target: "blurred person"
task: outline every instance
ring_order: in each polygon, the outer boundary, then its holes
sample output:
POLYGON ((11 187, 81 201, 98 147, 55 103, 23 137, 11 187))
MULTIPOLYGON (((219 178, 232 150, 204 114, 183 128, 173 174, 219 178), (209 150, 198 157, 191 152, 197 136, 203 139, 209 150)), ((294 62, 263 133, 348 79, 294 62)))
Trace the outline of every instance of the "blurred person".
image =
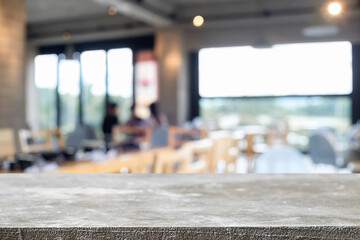
POLYGON ((137 105, 133 104, 130 109, 131 113, 130 119, 124 124, 127 126, 142 126, 146 125, 146 122, 142 119, 137 116, 136 111, 136 106, 137 105))
POLYGON ((152 128, 152 132, 150 142, 150 146, 153 148, 164 147, 168 146, 168 121, 166 115, 160 111, 159 106, 157 102, 155 102, 150 105, 150 113, 151 113, 150 117, 147 121, 147 125, 151 128, 152 128))
MULTIPOLYGON (((142 139, 145 135, 145 133, 137 132, 138 133, 133 132, 132 133, 130 129, 130 132, 125 133, 126 136, 124 141, 120 144, 121 148, 127 150, 135 150, 140 149, 139 141, 140 143, 142 139)), ((136 106, 137 105, 133 104, 130 109, 131 113, 130 119, 123 125, 124 129, 129 129, 126 127, 134 127, 139 129, 144 129, 146 126, 146 122, 142 119, 137 116, 136 111, 136 106)))
POLYGON ((163 112, 161 112, 159 108, 159 105, 156 101, 149 106, 150 112, 150 116, 148 120, 147 121, 147 125, 153 128, 160 127, 168 127, 168 120, 166 116, 163 112))
POLYGON ((112 138, 112 128, 117 125, 119 124, 118 118, 117 115, 117 109, 118 107, 116 103, 109 103, 106 108, 106 114, 103 121, 102 128, 104 134, 105 142, 107 143, 111 142, 112 138))

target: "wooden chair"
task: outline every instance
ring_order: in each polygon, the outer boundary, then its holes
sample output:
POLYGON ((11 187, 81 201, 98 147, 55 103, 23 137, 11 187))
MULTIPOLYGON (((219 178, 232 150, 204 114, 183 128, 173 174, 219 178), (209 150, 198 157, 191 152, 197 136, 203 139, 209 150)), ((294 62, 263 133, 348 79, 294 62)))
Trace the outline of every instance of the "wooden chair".
POLYGON ((150 150, 142 152, 136 153, 135 152, 134 156, 137 160, 137 168, 135 172, 134 173, 146 174, 147 173, 152 173, 154 172, 155 164, 155 152, 151 150, 150 150))
POLYGON ((177 150, 169 149, 165 149, 156 153, 156 159, 155 164, 154 173, 187 173, 189 168, 189 165, 192 159, 192 156, 190 151, 189 148, 182 148, 177 150))
POLYGON ((205 132, 197 129, 188 129, 175 126, 171 126, 169 129, 168 134, 168 145, 173 148, 177 148, 188 142, 195 140, 200 140, 205 134, 205 132))
POLYGON ((192 154, 192 161, 189 166, 188 170, 192 173, 205 173, 210 172, 210 168, 212 160, 213 146, 213 142, 209 139, 203 139, 205 140, 201 140, 189 142, 184 145, 184 148, 189 148, 192 154))
POLYGON ((233 140, 235 144, 235 146, 234 146, 229 149, 228 154, 225 160, 226 162, 226 167, 225 172, 228 173, 235 173, 236 171, 237 161, 239 157, 240 153, 237 140, 233 140))
POLYGON ((42 130, 34 131, 23 129, 18 132, 20 147, 20 151, 23 153, 35 153, 40 152, 51 151, 52 149, 52 141, 51 143, 52 135, 52 131, 48 130, 42 130))
POLYGON ((53 132, 53 136, 55 136, 57 140, 58 147, 61 149, 64 149, 65 147, 65 142, 64 137, 61 131, 60 127, 56 128, 53 132))
POLYGON ((248 171, 249 173, 253 172, 256 164, 256 160, 257 156, 258 156, 266 151, 269 147, 273 145, 273 135, 272 131, 265 130, 267 131, 257 132, 249 132, 245 133, 245 138, 246 146, 244 150, 244 153, 247 159, 248 165, 248 171), (258 143, 255 141, 258 137, 264 139, 264 143, 258 143))
POLYGON ((13 159, 16 149, 15 151, 14 130, 12 129, 0 129, 0 158, 2 157, 6 158, 13 159))
POLYGON ((212 160, 210 164, 210 171, 214 173, 215 172, 217 171, 217 167, 219 162, 221 161, 225 161, 226 165, 226 166, 230 163, 234 163, 236 164, 237 157, 236 153, 234 154, 232 149, 235 149, 236 141, 231 137, 230 133, 226 132, 218 132, 211 135, 211 139, 213 142, 212 160))
POLYGON ((263 132, 247 133, 245 135, 245 138, 247 145, 244 152, 247 156, 251 156, 259 154, 264 152, 263 149, 267 146, 272 146, 273 144, 273 135, 271 131, 267 131, 263 132), (263 144, 257 144, 254 140, 258 137, 265 139, 265 143, 263 144), (258 146, 259 148, 256 147, 258 146))
POLYGON ((61 133, 59 128, 52 130, 29 130, 25 129, 19 130, 18 134, 20 147, 20 151, 23 153, 32 153, 45 152, 54 150, 53 147, 53 142, 54 138, 59 149, 63 149, 65 144, 61 133))

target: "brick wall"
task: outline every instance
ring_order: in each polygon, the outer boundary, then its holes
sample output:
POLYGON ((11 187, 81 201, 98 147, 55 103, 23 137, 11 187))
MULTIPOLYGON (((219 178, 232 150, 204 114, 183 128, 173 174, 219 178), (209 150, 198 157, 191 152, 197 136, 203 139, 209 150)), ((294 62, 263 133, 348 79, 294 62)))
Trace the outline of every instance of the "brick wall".
POLYGON ((23 64, 25 44, 25 15, 25 0, 0 0, 0 128, 9 127, 17 129, 25 126, 25 122, 24 91, 23 64))

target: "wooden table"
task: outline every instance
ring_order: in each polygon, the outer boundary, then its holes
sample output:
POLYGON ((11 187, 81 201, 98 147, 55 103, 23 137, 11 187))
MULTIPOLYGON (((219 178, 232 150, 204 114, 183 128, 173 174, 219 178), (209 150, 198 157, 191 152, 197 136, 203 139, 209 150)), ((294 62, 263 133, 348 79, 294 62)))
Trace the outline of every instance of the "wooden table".
MULTIPOLYGON (((125 164, 123 162, 134 156, 141 153, 147 152, 151 152, 155 153, 161 151, 167 151, 170 147, 162 147, 158 148, 154 148, 144 151, 133 151, 125 152, 121 153, 116 156, 103 161, 92 161, 88 160, 74 161, 69 161, 59 164, 59 168, 57 170, 47 173, 59 173, 63 174, 68 173, 82 174, 107 173, 120 173, 120 170, 125 166, 132 166, 127 163, 125 164)), ((11 171, 4 171, 0 170, 0 174, 5 173, 25 173, 21 170, 11 171)))

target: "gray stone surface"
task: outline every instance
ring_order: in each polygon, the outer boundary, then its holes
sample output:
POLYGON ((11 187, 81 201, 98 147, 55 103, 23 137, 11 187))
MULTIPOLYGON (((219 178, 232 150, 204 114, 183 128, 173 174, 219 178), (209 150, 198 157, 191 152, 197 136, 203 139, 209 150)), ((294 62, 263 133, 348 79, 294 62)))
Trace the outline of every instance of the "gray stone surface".
POLYGON ((0 239, 360 239, 360 175, 354 175, 57 175, 0 175, 0 239))

